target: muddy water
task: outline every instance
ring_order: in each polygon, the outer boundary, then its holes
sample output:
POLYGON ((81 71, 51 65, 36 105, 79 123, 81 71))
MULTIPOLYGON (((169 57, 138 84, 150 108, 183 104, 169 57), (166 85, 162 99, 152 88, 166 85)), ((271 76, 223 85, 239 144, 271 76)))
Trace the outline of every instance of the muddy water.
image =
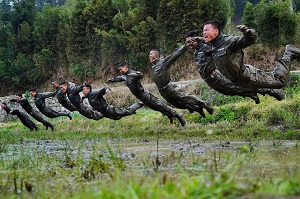
POLYGON ((159 143, 155 140, 135 139, 117 139, 113 140, 69 140, 65 141, 45 140, 24 140, 17 144, 11 144, 5 145, 5 151, 0 152, 0 158, 5 161, 13 159, 17 159, 24 156, 29 156, 34 159, 38 157, 49 158, 64 159, 68 157, 75 161, 79 159, 83 162, 89 162, 94 155, 103 157, 103 161, 110 161, 112 155, 123 160, 127 167, 127 171, 151 172, 155 169, 164 170, 174 170, 179 166, 191 171, 208 170, 212 171, 224 168, 229 164, 235 164, 242 156, 245 163, 242 168, 251 170, 254 174, 268 178, 275 175, 283 175, 291 176, 299 172, 300 160, 300 154, 297 142, 287 141, 276 141, 276 143, 269 141, 262 141, 253 143, 247 142, 213 142, 215 143, 193 140, 171 140, 159 140, 159 143))

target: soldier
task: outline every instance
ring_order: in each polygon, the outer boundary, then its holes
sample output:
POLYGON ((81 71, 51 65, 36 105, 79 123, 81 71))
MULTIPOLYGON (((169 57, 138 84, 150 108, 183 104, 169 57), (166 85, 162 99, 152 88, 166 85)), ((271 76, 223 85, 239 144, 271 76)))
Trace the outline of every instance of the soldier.
POLYGON ((280 59, 276 63, 276 65, 272 72, 263 71, 252 66, 244 64, 244 55, 242 49, 247 47, 255 43, 257 36, 256 32, 252 29, 248 29, 244 24, 237 27, 243 34, 243 36, 226 36, 221 34, 219 22, 213 20, 205 23, 203 30, 204 42, 212 45, 212 56, 216 66, 224 76, 235 84, 248 88, 250 87, 254 89, 265 88, 281 88, 286 86, 290 71, 290 65, 292 60, 300 57, 300 49, 299 49, 292 45, 287 45, 284 53, 280 59))
POLYGON ((72 112, 77 110, 76 109, 74 106, 69 100, 66 94, 67 93, 63 93, 60 86, 59 82, 57 80, 53 80, 52 83, 53 87, 56 88, 56 96, 57 98, 59 103, 65 108, 72 112))
POLYGON ((171 82, 170 77, 170 72, 171 66, 184 52, 189 49, 184 45, 176 50, 171 54, 164 58, 160 57, 160 52, 156 49, 151 50, 149 54, 149 61, 153 64, 152 69, 152 78, 158 88, 160 93, 165 100, 177 108, 183 109, 187 109, 191 112, 197 111, 203 117, 205 117, 203 110, 204 107, 211 115, 213 113, 213 109, 208 103, 197 97, 186 93, 183 89, 178 87, 175 83, 171 82))
POLYGON ((44 119, 39 111, 35 109, 29 104, 28 99, 24 98, 23 98, 21 93, 17 93, 16 95, 16 99, 11 99, 10 102, 15 102, 19 103, 26 112, 38 121, 42 123, 46 128, 47 131, 49 126, 53 132, 54 130, 54 125, 52 124, 48 121, 44 119))
POLYGON ((150 108, 154 110, 159 111, 164 115, 165 115, 169 118, 171 125, 173 122, 173 117, 177 118, 183 127, 185 125, 185 121, 182 115, 180 115, 172 108, 163 103, 163 102, 153 95, 148 91, 144 89, 139 80, 143 78, 143 74, 141 72, 132 70, 128 67, 127 63, 120 63, 118 66, 122 76, 113 77, 106 82, 120 82, 125 81, 127 86, 135 96, 150 108))
POLYGON ((57 91, 47 94, 37 93, 36 89, 32 89, 30 90, 30 94, 34 99, 34 101, 36 106, 40 111, 41 113, 50 118, 54 118, 62 116, 66 116, 69 117, 70 120, 72 120, 72 117, 70 112, 58 112, 52 109, 48 106, 46 106, 45 101, 45 99, 51 97, 55 96, 56 92, 57 91))
POLYGON ((244 97, 249 97, 253 99, 259 105, 259 99, 256 93, 259 93, 263 95, 268 94, 274 97, 278 100, 283 100, 283 95, 280 89, 276 89, 262 88, 259 89, 247 88, 242 87, 233 83, 223 75, 220 72, 216 67, 214 62, 212 56, 211 46, 203 43, 197 32, 193 31, 186 34, 186 42, 189 48, 194 49, 195 51, 194 55, 200 75, 203 79, 210 87, 219 92, 225 95, 238 95, 244 97))
POLYGON ((63 94, 64 93, 65 93, 72 104, 80 114, 87 118, 95 120, 99 120, 103 118, 104 117, 103 114, 95 110, 89 105, 83 105, 80 94, 79 94, 83 89, 84 83, 79 86, 70 86, 68 82, 62 82, 60 86, 63 94))
POLYGON ((103 117, 109 118, 114 120, 118 120, 125 116, 135 114, 135 111, 143 106, 143 103, 139 102, 140 103, 135 103, 127 108, 125 109, 116 107, 107 103, 103 96, 107 93, 109 93, 111 89, 107 86, 97 91, 92 91, 92 87, 90 85, 86 84, 83 88, 83 95, 84 95, 83 99, 87 98, 91 106, 95 109, 100 112, 105 116, 103 117))
POLYGON ((17 109, 11 109, 10 105, 9 107, 4 101, 3 103, 2 101, 1 106, 4 111, 6 111, 7 114, 16 115, 20 120, 23 124, 24 125, 30 129, 30 131, 33 131, 35 129, 37 132, 38 130, 38 128, 36 124, 30 119, 28 115, 27 115, 23 112, 22 112, 17 109))

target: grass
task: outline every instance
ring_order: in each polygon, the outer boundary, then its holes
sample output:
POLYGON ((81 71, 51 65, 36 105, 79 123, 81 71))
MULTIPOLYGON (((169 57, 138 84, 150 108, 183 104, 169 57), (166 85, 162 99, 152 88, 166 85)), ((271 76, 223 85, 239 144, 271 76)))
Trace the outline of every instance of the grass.
MULTIPOLYGON (((198 114, 182 110, 177 110, 183 114, 188 124, 182 128, 177 121, 171 125, 166 117, 157 112, 144 108, 138 110, 137 114, 125 117, 117 121, 106 119, 95 121, 84 118, 77 113, 73 113, 74 119, 70 120, 61 118, 51 120, 55 125, 56 131, 46 130, 39 123, 40 131, 32 133, 17 121, 8 122, 0 128, 0 198, 7 198, 152 198, 253 198, 296 197, 300 195, 299 150, 299 125, 300 101, 298 79, 294 77, 294 83, 285 89, 286 99, 279 102, 269 97, 261 97, 261 102, 258 106, 251 100, 238 97, 222 97, 216 93, 211 93, 210 103, 214 104, 215 113, 202 119, 198 114)), ((192 86, 188 89, 199 89, 204 92, 199 86, 192 86)))

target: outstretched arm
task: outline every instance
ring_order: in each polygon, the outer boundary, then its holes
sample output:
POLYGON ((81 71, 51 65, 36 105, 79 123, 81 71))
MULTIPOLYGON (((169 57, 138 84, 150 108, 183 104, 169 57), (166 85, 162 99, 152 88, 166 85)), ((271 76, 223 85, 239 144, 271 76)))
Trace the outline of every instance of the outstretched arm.
POLYGON ((104 87, 97 92, 97 95, 101 97, 112 90, 110 88, 109 86, 106 86, 104 87))
POLYGON ((40 94, 41 97, 39 98, 43 99, 45 98, 54 97, 56 95, 57 91, 53 91, 55 92, 52 92, 48 94, 40 94))
POLYGON ((112 78, 108 80, 107 79, 107 83, 111 83, 118 82, 126 81, 126 77, 123 75, 121 76, 117 76, 112 78))
POLYGON ((182 46, 178 48, 171 54, 166 57, 165 57, 163 66, 168 67, 170 67, 172 63, 174 63, 182 54, 188 50, 188 47, 185 45, 182 46))
POLYGON ((140 71, 136 71, 128 74, 127 75, 134 78, 141 79, 143 78, 143 73, 139 72, 140 71))
POLYGON ((257 38, 257 34, 254 29, 249 29, 244 25, 240 25, 236 27, 243 33, 243 36, 239 37, 235 37, 236 41, 233 45, 232 47, 235 49, 240 49, 245 48, 255 43, 255 42, 257 38))

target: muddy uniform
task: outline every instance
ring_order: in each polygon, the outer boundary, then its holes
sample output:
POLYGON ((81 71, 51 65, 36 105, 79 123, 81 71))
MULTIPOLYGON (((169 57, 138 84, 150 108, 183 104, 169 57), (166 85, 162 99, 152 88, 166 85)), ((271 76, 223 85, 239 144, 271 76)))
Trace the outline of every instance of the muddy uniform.
POLYGON ((7 114, 16 115, 20 120, 23 124, 24 125, 30 129, 31 131, 35 129, 37 132, 38 128, 37 125, 30 119, 28 115, 27 115, 23 112, 22 112, 17 109, 12 109, 8 106, 6 105, 5 109, 3 110, 5 110, 7 114))
POLYGON ((299 57, 300 53, 300 50, 291 45, 287 45, 285 51, 283 55, 277 62, 275 67, 272 72, 263 71, 252 66, 244 64, 244 54, 242 49, 247 47, 255 43, 257 36, 254 30, 248 29, 243 36, 227 36, 220 34, 211 42, 212 46, 212 55, 216 66, 224 76, 234 83, 244 87, 250 87, 254 89, 263 88, 280 88, 284 87, 287 83, 288 78, 290 69, 290 64, 293 59, 299 57))
POLYGON ((100 90, 91 92, 86 96, 82 98, 87 98, 91 106, 96 110, 100 112, 106 117, 114 120, 118 120, 125 116, 135 114, 135 111, 139 108, 143 106, 143 104, 141 103, 135 103, 127 108, 126 109, 122 108, 116 107, 107 103, 105 99, 103 97, 110 88, 107 86, 106 86, 100 90))
POLYGON ((198 69, 200 75, 203 79, 210 87, 219 92, 225 95, 233 95, 231 96, 238 95, 244 97, 249 97, 255 100, 256 103, 259 103, 259 99, 256 93, 259 93, 264 95, 267 94, 274 97, 278 100, 282 100, 283 96, 281 90, 277 89, 261 88, 262 89, 249 88, 245 88, 235 84, 224 76, 216 67, 212 55, 211 46, 201 43, 200 42, 196 49, 194 54, 198 69))
POLYGON ((171 123, 173 123, 173 117, 177 117, 183 127, 185 124, 185 122, 184 118, 180 115, 172 108, 163 103, 163 102, 153 95, 148 91, 144 89, 139 80, 143 78, 143 74, 142 73, 138 71, 133 71, 130 68, 126 74, 122 76, 117 76, 107 81, 110 82, 118 82, 125 81, 127 86, 131 91, 133 95, 134 95, 140 100, 147 106, 152 109, 160 112, 168 117, 171 123))
POLYGON ((87 118, 95 120, 99 120, 103 118, 104 116, 99 112, 95 110, 90 106, 83 105, 80 94, 79 94, 83 89, 84 84, 83 84, 79 86, 68 86, 66 93, 68 98, 72 104, 80 114, 87 118))
POLYGON ((22 99, 13 99, 9 100, 12 102, 16 102, 19 103, 26 112, 38 121, 42 123, 48 130, 48 126, 49 127, 53 130, 54 130, 54 125, 49 122, 50 121, 45 120, 39 111, 35 109, 29 104, 28 99, 24 98, 20 98, 22 99))
POLYGON ((47 94, 37 93, 34 98, 34 101, 36 106, 40 111, 41 113, 50 118, 54 118, 62 116, 67 116, 71 119, 72 119, 71 114, 70 112, 58 112, 52 109, 48 106, 46 106, 45 101, 45 99, 51 97, 55 96, 56 92, 57 91, 47 94))
POLYGON ((188 49, 184 46, 182 46, 176 50, 171 54, 164 58, 159 59, 153 62, 152 71, 152 78, 158 88, 160 93, 165 100, 177 108, 183 109, 187 109, 191 112, 195 111, 199 113, 204 117, 205 117, 203 110, 204 107, 211 114, 213 113, 213 109, 206 102, 199 98, 195 96, 191 95, 187 93, 181 88, 176 85, 176 84, 171 82, 170 77, 170 71, 171 65, 188 49))
POLYGON ((62 93, 61 88, 59 87, 57 87, 56 96, 58 100, 59 103, 65 108, 72 112, 75 111, 76 111, 76 109, 73 105, 69 100, 65 93, 62 93))

